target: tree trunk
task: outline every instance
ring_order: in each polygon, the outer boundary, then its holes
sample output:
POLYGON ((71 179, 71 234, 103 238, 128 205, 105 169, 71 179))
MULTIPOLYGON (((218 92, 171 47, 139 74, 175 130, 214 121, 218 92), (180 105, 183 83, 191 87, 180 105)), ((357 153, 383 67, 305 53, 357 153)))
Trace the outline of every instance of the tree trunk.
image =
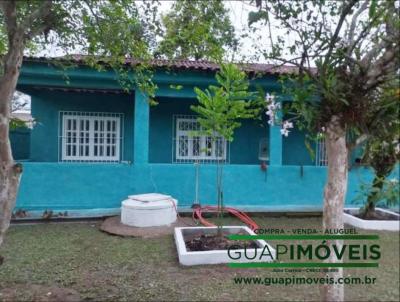
MULTIPOLYGON (((327 127, 326 134, 326 147, 328 159, 328 177, 324 192, 323 227, 324 231, 331 229, 343 229, 344 225, 343 220, 343 212, 345 197, 347 189, 348 169, 348 161, 346 141, 346 134, 337 116, 333 116, 327 127)), ((321 297, 323 301, 344 301, 344 286, 341 284, 333 284, 331 285, 325 285, 321 286, 321 297)), ((339 268, 337 272, 330 272, 326 274, 329 278, 333 277, 335 281, 339 278, 343 276, 343 269, 339 268)), ((334 243, 340 249, 343 243, 341 240, 333 240, 326 243, 331 247, 334 243)), ((329 258, 325 261, 333 263, 342 261, 336 258, 335 253, 331 253, 329 258)))
POLYGON ((10 112, 12 97, 14 93, 19 75, 23 57, 24 42, 22 34, 15 34, 9 37, 9 51, 3 58, 3 74, 0 80, 0 247, 3 242, 5 234, 9 226, 16 199, 22 167, 20 164, 16 164, 13 159, 11 149, 9 138, 9 128, 10 112))
POLYGON ((223 167, 223 162, 222 164, 218 158, 217 160, 217 178, 216 182, 217 186, 217 221, 218 219, 217 226, 217 235, 221 240, 223 236, 223 210, 224 212, 223 203, 223 191, 222 187, 223 167))
POLYGON ((378 191, 371 192, 368 196, 366 204, 362 210, 362 217, 365 219, 372 219, 374 215, 375 211, 375 206, 378 201, 378 197, 383 187, 385 176, 386 175, 380 175, 376 174, 373 181, 372 188, 378 191))

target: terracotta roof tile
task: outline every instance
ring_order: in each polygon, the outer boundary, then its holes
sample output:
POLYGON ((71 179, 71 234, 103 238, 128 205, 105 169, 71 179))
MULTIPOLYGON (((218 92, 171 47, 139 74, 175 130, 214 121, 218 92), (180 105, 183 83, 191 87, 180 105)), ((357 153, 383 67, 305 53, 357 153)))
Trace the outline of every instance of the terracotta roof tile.
MULTIPOLYGON (((178 70, 193 70, 210 71, 214 72, 219 70, 219 65, 213 62, 202 60, 197 61, 191 60, 174 60, 154 59, 150 61, 152 66, 160 68, 170 68, 178 70)), ((293 66, 256 63, 245 63, 243 64, 239 64, 244 71, 252 73, 256 73, 276 75, 285 74, 297 74, 298 68, 293 66)), ((78 64, 85 64, 84 55, 74 55, 70 57, 25 57, 24 60, 29 61, 48 62, 53 60, 66 61, 72 61, 78 64)), ((126 64, 139 64, 138 60, 127 58, 126 60, 126 64)), ((102 63, 102 60, 98 61, 102 63)))

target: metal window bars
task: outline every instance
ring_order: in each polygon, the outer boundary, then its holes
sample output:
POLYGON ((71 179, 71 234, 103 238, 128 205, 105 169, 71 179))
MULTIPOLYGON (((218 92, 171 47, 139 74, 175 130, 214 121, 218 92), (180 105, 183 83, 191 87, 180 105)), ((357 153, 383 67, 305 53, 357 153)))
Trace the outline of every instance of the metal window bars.
POLYGON ((229 163, 229 145, 223 137, 219 136, 213 137, 205 135, 201 133, 201 128, 196 115, 173 115, 172 152, 172 163, 191 163, 195 162, 200 163, 216 163, 218 162, 229 163))
POLYGON ((316 143, 316 153, 315 162, 316 166, 327 166, 328 162, 326 149, 326 145, 325 138, 319 138, 316 143))
POLYGON ((59 111, 59 127, 58 131, 59 141, 59 161, 68 162, 118 162, 122 160, 123 140, 124 135, 123 118, 123 113, 95 112, 67 111, 59 111))

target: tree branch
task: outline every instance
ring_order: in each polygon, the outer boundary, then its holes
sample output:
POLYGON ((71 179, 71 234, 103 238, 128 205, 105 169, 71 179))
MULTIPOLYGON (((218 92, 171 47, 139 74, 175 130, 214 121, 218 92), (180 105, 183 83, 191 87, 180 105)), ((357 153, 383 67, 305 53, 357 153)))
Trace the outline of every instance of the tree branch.
POLYGON ((368 7, 368 5, 369 1, 365 1, 362 5, 356 12, 353 16, 350 24, 350 28, 348 34, 348 45, 352 45, 354 41, 354 39, 355 31, 358 19, 358 18, 362 12, 364 12, 368 7))
POLYGON ((321 70, 325 70, 333 51, 335 45, 338 39, 339 34, 342 28, 344 22, 351 10, 357 2, 359 0, 352 0, 346 4, 342 5, 344 6, 342 11, 337 25, 334 33, 330 40, 330 41, 327 54, 325 55, 325 59, 321 70))
POLYGON ((381 57, 372 64, 371 63, 366 76, 365 89, 370 90, 377 86, 384 80, 385 76, 392 72, 395 72, 398 67, 398 59, 396 56, 400 50, 399 47, 395 47, 386 50, 381 57))
POLYGON ((54 22, 54 20, 51 8, 52 8, 52 0, 45 0, 37 9, 27 16, 23 23, 19 26, 24 30, 29 29, 24 35, 25 40, 31 40, 35 36, 51 28, 54 22), (40 24, 34 27, 36 20, 41 20, 40 24))
POLYGON ((400 38, 400 34, 398 31, 394 30, 396 22, 398 22, 398 17, 393 3, 389 3, 388 11, 391 13, 386 18, 386 35, 382 36, 380 42, 375 44, 375 46, 361 59, 361 63, 366 71, 365 87, 367 90, 372 89, 381 83, 387 75, 397 71, 399 64, 399 58, 398 54, 400 51, 400 47, 398 42, 400 38), (374 57, 379 55, 380 51, 383 51, 382 55, 373 62, 374 57))
POLYGON ((6 31, 8 35, 9 43, 12 40, 18 29, 17 23, 16 2, 14 1, 0 1, 0 8, 2 9, 4 16, 6 27, 6 31))
MULTIPOLYGON (((15 72, 15 65, 17 65, 20 56, 22 56, 21 48, 23 44, 22 37, 24 32, 18 27, 17 20, 17 14, 16 1, 0 1, 0 6, 3 11, 4 18, 5 22, 8 41, 7 53, 2 57, 3 72, 0 78, 0 86, 7 78, 10 74, 15 72)), ((8 106, 8 103, 3 103, 3 98, 0 97, 0 112, 4 112, 3 106, 8 106)), ((5 100, 8 98, 4 98, 5 100)))

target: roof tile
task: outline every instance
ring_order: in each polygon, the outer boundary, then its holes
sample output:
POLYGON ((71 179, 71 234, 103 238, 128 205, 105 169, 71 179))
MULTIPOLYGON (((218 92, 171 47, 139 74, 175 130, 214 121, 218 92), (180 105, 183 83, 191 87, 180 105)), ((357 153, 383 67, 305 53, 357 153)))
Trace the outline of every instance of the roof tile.
MULTIPOLYGON (((178 70, 195 70, 210 71, 214 72, 219 70, 219 64, 213 62, 202 60, 195 61, 193 60, 176 60, 154 59, 150 61, 151 65, 157 68, 170 68, 178 70)), ((257 63, 243 63, 239 65, 245 72, 277 75, 284 74, 297 74, 298 68, 294 66, 257 63)), ((48 62, 53 60, 66 61, 72 61, 78 64, 85 64, 85 59, 84 55, 74 55, 70 57, 25 57, 24 60, 29 61, 48 62)), ((139 63, 141 61, 131 58, 127 58, 125 62, 127 64, 134 65, 139 63)), ((102 63, 102 60, 98 61, 102 63)))

